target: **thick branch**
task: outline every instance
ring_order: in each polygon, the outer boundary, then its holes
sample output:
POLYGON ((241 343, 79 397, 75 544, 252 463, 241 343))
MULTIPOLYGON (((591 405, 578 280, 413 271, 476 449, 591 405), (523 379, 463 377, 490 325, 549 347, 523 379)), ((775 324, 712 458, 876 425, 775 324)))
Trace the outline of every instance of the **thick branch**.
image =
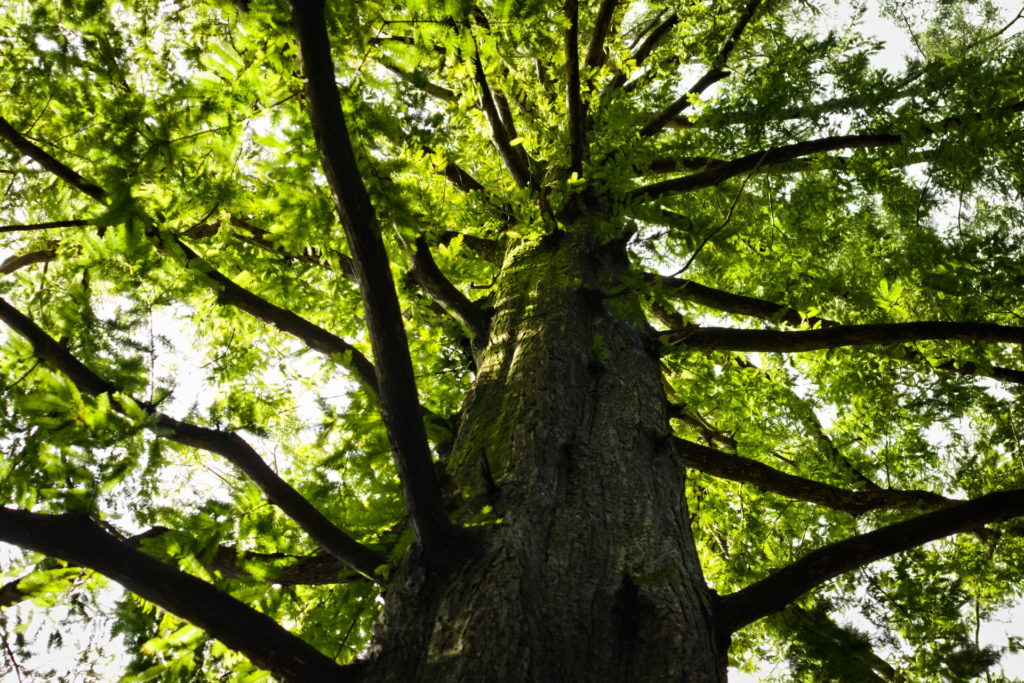
POLYGON ((565 0, 564 13, 568 22, 564 39, 565 54, 566 98, 567 124, 569 137, 570 159, 569 173, 582 174, 583 161, 586 153, 584 110, 581 94, 578 47, 579 21, 579 13, 578 0, 565 0))
POLYGON ((618 0, 602 0, 596 16, 584 63, 586 67, 593 69, 598 68, 605 63, 607 56, 604 48, 606 39, 611 27, 614 14, 618 4, 618 0))
POLYGON ((87 181, 80 175, 69 167, 59 161, 37 145, 26 138, 9 124, 4 118, 0 117, 0 138, 5 139, 23 155, 32 159, 41 166, 84 194, 98 201, 103 201, 106 196, 105 191, 98 186, 87 181))
POLYGON ((416 536, 428 557, 443 553, 457 532, 447 515, 431 457, 422 420, 408 344, 388 258, 371 201, 363 181, 349 137, 335 77, 322 0, 291 0, 291 9, 306 87, 310 119, 325 174, 350 247, 368 324, 375 360, 384 420, 416 536))
MULTIPOLYGON (((210 429, 179 421, 164 414, 148 403, 134 402, 154 419, 147 425, 159 435, 181 444, 205 450, 220 455, 237 467, 258 486, 270 500, 312 537, 320 546, 345 563, 369 577, 374 577, 376 568, 387 561, 384 557, 356 541, 340 530, 307 500, 274 472, 251 446, 235 433, 210 429)), ((113 405, 127 413, 126 405, 118 396, 118 388, 89 369, 32 321, 5 301, 0 298, 0 319, 31 344, 36 356, 65 374, 81 392, 93 395, 110 394, 113 405)))
POLYGON ((439 303, 462 325, 469 331, 477 348, 481 348, 486 344, 489 325, 489 316, 475 303, 471 301, 446 278, 434 260, 424 237, 418 237, 416 244, 416 249, 413 255, 413 275, 423 288, 439 303))
POLYGON ((673 119, 689 106, 690 102, 701 94, 710 86, 728 75, 725 69, 729 57, 763 0, 748 0, 732 31, 711 63, 707 72, 685 93, 652 118, 640 131, 641 137, 648 137, 662 130, 669 121, 673 119))
POLYGON ((630 200, 661 197, 668 194, 688 192, 717 185, 732 177, 771 166, 781 164, 803 156, 842 149, 867 148, 899 145, 904 141, 900 135, 879 134, 875 135, 847 135, 824 138, 776 147, 746 155, 710 168, 702 172, 658 182, 635 189, 627 195, 630 200))
POLYGON ((7 275, 27 266, 39 263, 47 263, 57 258, 56 250, 52 248, 46 248, 20 254, 13 255, 4 260, 0 265, 0 274, 7 275))
POLYGON ((985 323, 936 322, 899 323, 859 325, 841 325, 820 329, 796 331, 756 330, 695 326, 661 334, 663 342, 688 348, 770 352, 800 352, 848 346, 898 344, 927 340, 989 341, 1020 344, 1024 342, 1024 327, 1005 326, 985 323))
POLYGON ((757 461, 724 452, 683 439, 675 438, 674 443, 681 460, 688 466, 716 477, 753 485, 763 490, 856 515, 878 509, 902 509, 921 506, 925 507, 950 506, 960 502, 924 490, 897 490, 891 489, 847 490, 780 471, 757 461))
POLYGON ((474 57, 475 63, 475 77, 481 92, 480 102, 491 129, 492 141, 503 162, 516 184, 522 188, 530 187, 530 177, 527 162, 521 148, 517 150, 511 143, 512 138, 498 111, 494 97, 487 81, 479 55, 474 57))
MULTIPOLYGON (((805 317, 795 309, 766 300, 735 294, 703 285, 686 279, 669 277, 647 272, 644 278, 661 287, 668 296, 690 301, 728 313, 744 315, 795 326, 806 324, 823 328, 837 327, 840 323, 824 318, 809 316, 805 317)), ((955 360, 950 360, 930 367, 966 376, 981 376, 1012 383, 1024 384, 1024 371, 997 366, 984 368, 975 363, 955 360)), ((681 318, 677 315, 668 314, 655 304, 651 307, 664 323, 671 326, 682 327, 681 318)), ((929 362, 915 349, 908 347, 907 352, 901 359, 908 362, 923 363, 929 362)))
POLYGON ((886 557, 952 534, 974 530, 982 525, 1024 515, 1024 488, 995 493, 922 515, 818 549, 767 577, 737 592, 721 597, 716 612, 720 631, 724 636, 763 617, 778 611, 805 593, 833 578, 886 557))
POLYGON ((0 507, 0 540, 92 569, 112 579, 138 595, 187 620, 248 657, 258 666, 272 672, 285 681, 355 681, 356 677, 264 615, 204 582, 169 566, 137 550, 109 533, 85 515, 74 513, 47 515, 0 507))

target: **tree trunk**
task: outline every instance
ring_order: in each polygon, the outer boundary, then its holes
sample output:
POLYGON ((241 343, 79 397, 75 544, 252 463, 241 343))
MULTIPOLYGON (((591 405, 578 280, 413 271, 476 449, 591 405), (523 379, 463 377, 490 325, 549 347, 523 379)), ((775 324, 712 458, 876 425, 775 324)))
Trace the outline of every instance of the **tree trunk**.
POLYGON ((473 513, 488 504, 495 511, 473 530, 478 544, 470 555, 444 571, 429 572, 408 558, 391 582, 375 645, 370 681, 725 681, 725 647, 715 639, 710 592, 703 579, 693 543, 684 496, 684 469, 673 453, 656 348, 635 296, 615 294, 626 267, 622 246, 597 246, 574 234, 559 233, 539 244, 517 246, 507 256, 499 279, 489 343, 481 356, 477 381, 466 402, 456 443, 446 464, 473 513))

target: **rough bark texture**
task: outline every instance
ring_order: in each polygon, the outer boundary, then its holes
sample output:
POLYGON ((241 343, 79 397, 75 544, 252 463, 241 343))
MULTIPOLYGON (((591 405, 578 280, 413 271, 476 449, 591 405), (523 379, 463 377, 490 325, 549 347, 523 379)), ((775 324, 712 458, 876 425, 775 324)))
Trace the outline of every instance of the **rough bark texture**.
POLYGON ((511 249, 503 268, 488 345, 447 467, 467 498, 466 511, 493 505, 494 515, 476 530, 478 544, 474 553, 444 573, 422 575, 410 557, 392 580, 375 647, 378 656, 368 675, 373 681, 725 681, 725 650, 715 639, 710 597, 696 557, 683 495, 684 469, 673 450, 653 339, 635 300, 608 294, 624 261, 622 255, 564 234, 540 244, 511 249))

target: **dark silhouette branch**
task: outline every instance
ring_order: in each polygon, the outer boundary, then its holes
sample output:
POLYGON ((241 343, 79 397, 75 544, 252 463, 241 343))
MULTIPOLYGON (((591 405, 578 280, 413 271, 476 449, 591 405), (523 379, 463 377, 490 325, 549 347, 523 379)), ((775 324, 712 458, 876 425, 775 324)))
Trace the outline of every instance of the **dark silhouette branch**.
POLYGON ((712 61, 706 73, 685 93, 661 111, 642 127, 639 133, 641 137, 648 137, 661 131, 669 121, 673 119, 686 109, 694 98, 698 97, 710 86, 726 77, 730 73, 725 70, 728 59, 763 0, 748 0, 733 29, 712 61))
POLYGON ((419 237, 416 242, 413 258, 412 274, 429 295, 433 298, 469 332, 476 348, 481 349, 486 345, 490 320, 490 316, 475 303, 470 300, 446 278, 434 260, 424 237, 419 237))
POLYGON ((364 183, 348 133, 334 71, 322 0, 292 0, 290 4, 306 88, 309 114, 323 169, 348 241, 366 314, 375 361, 384 420, 414 532, 427 557, 441 557, 458 533, 447 515, 424 429, 409 349, 387 253, 380 233, 375 211, 364 183))
POLYGON ((903 509, 915 507, 944 507, 962 502, 923 490, 874 489, 868 490, 850 490, 844 489, 780 471, 757 461, 704 446, 684 439, 674 438, 675 449, 683 462, 688 466, 713 476, 743 483, 790 498, 812 503, 856 515, 879 509, 903 509))
POLYGON ((618 5, 618 0, 602 0, 595 18, 595 23, 592 31, 585 58, 584 65, 592 70, 603 66, 607 59, 607 55, 605 51, 605 41, 610 30, 616 9, 618 5))
MULTIPOLYGON (((230 545, 219 545, 207 561, 202 562, 204 568, 228 578, 244 581, 283 586, 340 584, 367 579, 328 553, 300 556, 239 550, 230 545), (256 577, 247 570, 253 563, 261 563, 264 568, 264 576, 256 577), (281 562, 292 560, 290 565, 281 567, 281 562)), ((35 576, 46 575, 56 570, 64 570, 63 566, 54 568, 43 567, 0 585, 0 610, 36 596, 48 586, 45 582, 31 581, 31 588, 20 588, 21 583, 31 580, 35 576)), ((138 548, 144 540, 155 538, 171 532, 178 534, 183 533, 164 527, 153 527, 141 533, 133 535, 123 540, 131 547, 138 548)), ((153 557, 152 548, 147 548, 148 554, 153 557)))
POLYGON ((529 164, 520 145, 518 150, 511 143, 515 136, 506 126, 505 122, 499 113, 495 98, 488 83, 478 53, 474 58, 475 76, 477 84, 480 90, 480 103, 491 130, 492 142, 515 183, 522 188, 530 187, 531 182, 529 170, 529 164))
POLYGON ((355 681, 359 678, 351 670, 340 666, 308 644, 287 631, 268 617, 205 582, 169 566, 143 553, 109 533, 86 515, 78 513, 51 515, 0 508, 0 540, 94 570, 119 583, 132 592, 201 628, 230 647, 244 654, 258 666, 268 670, 284 680, 303 681, 355 681))
MULTIPOLYGON (((701 172, 652 184, 638 188, 628 194, 628 199, 655 198, 669 194, 688 192, 716 185, 734 176, 788 163, 803 156, 842 149, 869 148, 901 145, 906 142, 905 136, 893 134, 861 134, 828 137, 768 149, 715 165, 701 172)), ((938 134, 962 126, 967 121, 986 121, 1024 112, 1024 100, 985 111, 946 117, 937 123, 926 126, 922 129, 931 134, 938 134)), ((935 152, 926 151, 921 153, 925 159, 935 152)))
MULTIPOLYGON (((217 302, 235 307, 304 341, 310 348, 337 359, 352 371, 363 385, 375 393, 379 393, 374 367, 366 357, 354 346, 288 310, 277 306, 236 284, 213 267, 177 237, 161 233, 151 224, 147 229, 147 234, 160 249, 178 255, 197 278, 217 292, 217 302)), ((0 134, 35 161, 65 181, 97 201, 104 202, 107 194, 103 188, 86 182, 81 176, 9 127, 0 126, 0 134)))
POLYGON ((757 330, 694 326, 662 333, 661 338, 667 345, 694 349, 773 352, 800 352, 849 346, 901 344, 927 340, 987 341, 1024 344, 1024 327, 1005 326, 985 323, 935 322, 899 323, 858 325, 841 325, 820 329, 795 331, 757 330))
POLYGON ((786 607, 781 618, 786 625, 797 630, 806 641, 826 639, 831 643, 831 652, 833 656, 843 658, 846 665, 851 667, 851 679, 862 683, 900 680, 896 669, 874 652, 869 643, 857 637, 857 633, 848 627, 840 626, 821 609, 808 610, 792 603, 786 607))
MULTIPOLYGON (((447 159, 444 160, 445 165, 442 174, 454 187, 465 193, 479 192, 483 192, 487 189, 467 171, 457 164, 447 159)), ((427 154, 434 154, 435 150, 431 147, 425 146, 423 151, 427 154)))
POLYGON ((106 199, 106 192, 100 187, 86 180, 79 174, 34 143, 29 140, 10 125, 4 118, 0 117, 0 137, 8 141, 19 153, 32 159, 41 166, 71 186, 95 200, 102 202, 106 199))
POLYGON ((700 432, 701 436, 708 445, 716 443, 727 449, 734 455, 738 445, 734 438, 709 424, 705 418, 695 411, 691 410, 684 404, 669 402, 668 409, 670 418, 677 419, 694 429, 700 432))
MULTIPOLYGON (((679 21, 678 15, 674 12, 657 24, 645 38, 633 55, 632 60, 637 68, 643 65, 657 45, 668 36, 671 30, 679 21)), ((608 84, 606 92, 612 92, 626 85, 627 75, 620 71, 608 84)))
POLYGON ((668 297, 681 299, 729 313, 748 316, 787 324, 795 327, 805 324, 813 326, 830 327, 838 324, 815 316, 804 317, 798 310, 762 299, 740 295, 703 285, 692 280, 682 278, 665 276, 649 272, 644 274, 645 279, 657 287, 668 297))
POLYGON ((725 636, 763 617, 778 611, 807 592, 835 577, 889 556, 956 533, 972 531, 984 525, 1024 515, 1024 489, 1015 489, 990 494, 918 516, 820 548, 765 578, 737 592, 721 597, 715 610, 720 633, 725 636))
POLYGON ((469 247, 473 251, 481 258, 493 264, 500 265, 504 252, 505 247, 500 241, 460 232, 456 231, 445 231, 437 242, 440 244, 448 244, 457 237, 461 237, 464 245, 469 247))
POLYGON ((902 144, 903 139, 900 135, 882 134, 867 135, 847 135, 822 138, 763 150, 711 167, 704 171, 643 186, 628 193, 628 200, 655 198, 671 194, 688 192, 717 185, 735 176, 789 162, 803 156, 844 149, 882 147, 902 144))
POLYGON ((72 220, 53 221, 29 224, 15 224, 0 226, 0 233, 42 230, 52 229, 66 227, 82 227, 91 225, 90 221, 82 219, 70 219, 72 220))
POLYGON ((582 174, 584 160, 586 153, 585 126, 585 113, 581 95, 579 60, 579 11, 578 0, 565 0, 563 11, 568 23, 564 36, 567 124, 569 141, 570 157, 569 173, 582 174))
MULTIPOLYGON (((787 306, 762 299, 735 294, 697 283, 691 280, 670 277, 652 273, 645 273, 644 278, 662 291, 667 296, 688 301, 729 313, 754 317, 774 322, 797 326, 805 324, 822 328, 830 328, 840 326, 838 322, 815 316, 804 316, 798 311, 787 306)), ((1024 371, 997 366, 983 367, 970 361, 949 360, 933 366, 915 349, 908 347, 907 352, 900 360, 918 363, 928 363, 931 368, 967 376, 980 376, 1007 382, 1024 384, 1024 371)), ((679 315, 665 310, 655 302, 651 308, 664 324, 680 328, 684 327, 683 320, 679 315)))
POLYGON ((279 476, 246 441, 236 434, 202 427, 177 420, 160 412, 152 404, 134 401, 120 393, 116 386, 98 375, 73 356, 65 347, 48 335, 31 320, 4 300, 0 298, 0 319, 31 345, 36 356, 67 376, 81 392, 96 396, 108 393, 112 404, 121 412, 131 414, 133 404, 152 417, 146 426, 160 436, 181 444, 221 455, 240 470, 263 491, 269 501, 278 507, 325 550, 368 577, 376 577, 376 568, 386 562, 386 558, 356 541, 339 529, 307 500, 279 476))

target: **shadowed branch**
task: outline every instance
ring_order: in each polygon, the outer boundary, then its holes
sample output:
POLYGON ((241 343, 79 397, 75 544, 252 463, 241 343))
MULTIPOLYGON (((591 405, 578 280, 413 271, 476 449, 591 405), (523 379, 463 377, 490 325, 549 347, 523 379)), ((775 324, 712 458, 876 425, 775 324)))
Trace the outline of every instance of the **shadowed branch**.
POLYGON ((673 119, 689 106, 692 100, 700 95, 709 87, 729 75, 725 69, 728 59, 763 0, 748 0, 733 29, 712 61, 706 73, 685 93, 661 111, 642 127, 639 133, 641 137, 648 137, 662 130, 669 121, 673 119))
POLYGON ((51 515, 0 508, 0 540, 92 569, 119 583, 129 590, 201 628, 230 647, 243 653, 259 667, 269 670, 284 680, 323 681, 354 681, 359 679, 352 670, 340 666, 308 644, 287 631, 268 617, 203 581, 169 566, 143 553, 109 533, 86 515, 78 513, 51 515))
POLYGON ((900 323, 856 325, 841 325, 820 329, 795 331, 757 330, 696 326, 661 333, 661 339, 666 345, 692 349, 773 352, 802 352, 851 346, 900 344, 928 340, 986 341, 1024 344, 1024 327, 1006 326, 984 323, 938 322, 900 323))
POLYGON ((430 296, 443 306, 445 310, 470 332, 475 347, 480 348, 486 345, 489 325, 489 315, 454 286, 444 275, 434 260, 424 237, 419 237, 416 242, 413 258, 412 274, 430 296))
POLYGON ((581 174, 584 159, 586 155, 585 124, 585 114, 581 94, 578 41, 579 37, 579 11, 578 0, 564 0, 564 15, 568 22, 564 37, 565 59, 567 125, 569 137, 570 158, 569 173, 581 174))
POLYGON ((26 316, 0 298, 0 319, 30 344, 36 356, 66 375, 81 392, 92 395, 109 394, 112 405, 122 412, 130 413, 129 401, 152 417, 147 426, 159 435, 181 444, 219 454, 237 467, 264 492, 267 497, 323 548, 342 561, 369 577, 374 577, 376 568, 385 563, 386 558, 356 541, 339 529, 307 500, 279 476, 246 441, 236 434, 202 427, 174 419, 158 411, 151 404, 133 401, 122 396, 117 387, 88 368, 26 316))
POLYGON ((719 632, 725 636, 763 617, 778 611, 807 592, 835 577, 889 556, 956 533, 972 531, 985 524, 997 522, 1024 515, 1024 489, 1015 489, 990 494, 903 521, 820 548, 765 578, 737 592, 721 597, 716 608, 719 632))
MULTIPOLYGON (((150 224, 146 232, 158 248, 178 255, 190 271, 202 282, 216 291, 218 302, 235 307, 302 340, 311 348, 326 355, 335 357, 355 374, 359 381, 373 392, 378 393, 376 374, 373 365, 361 352, 348 342, 306 320, 293 312, 275 305, 236 284, 213 267, 177 237, 165 235, 150 224)), ((87 182, 77 173, 28 140, 0 119, 0 136, 73 187, 99 202, 105 203, 107 194, 103 188, 87 182)))
POLYGON ((674 444, 681 460, 688 466, 713 476, 752 485, 763 490, 856 515, 878 509, 903 509, 911 507, 941 507, 953 505, 962 502, 923 490, 904 490, 886 489, 852 490, 844 489, 780 471, 754 460, 731 454, 679 438, 673 438, 674 444))
POLYGON ((592 69, 601 67, 608 57, 604 48, 606 39, 611 27, 613 18, 618 4, 618 0, 602 0, 598 10, 588 46, 584 62, 585 66, 592 69))
MULTIPOLYGON (((688 301, 729 313, 748 316, 794 326, 809 325, 821 328, 830 328, 841 326, 838 322, 815 316, 805 316, 793 308, 763 299, 736 294, 697 283, 687 279, 664 276, 653 273, 645 273, 643 278, 661 289, 667 296, 688 301)), ((951 372, 965 376, 980 376, 1007 382, 1024 384, 1024 371, 997 366, 982 367, 972 362, 953 359, 935 365, 928 364, 934 369, 951 372)), ((916 349, 907 346, 907 352, 900 360, 918 363, 929 363, 916 349)), ((681 317, 677 315, 658 315, 667 326, 683 322, 681 317)), ((656 302, 651 305, 657 315, 662 310, 655 307, 656 302)))
MULTIPOLYGON (((656 46, 668 36, 673 27, 679 23, 679 16, 673 12, 653 28, 634 53, 632 60, 637 68, 643 65, 656 46)), ((611 92, 623 87, 626 83, 627 77, 626 73, 620 72, 608 84, 606 92, 611 92)))
POLYGON ((816 139, 755 152, 711 167, 704 171, 643 186, 628 193, 628 200, 655 198, 671 194, 688 192, 717 185, 733 177, 772 166, 788 162, 803 156, 842 149, 867 148, 901 145, 904 139, 899 135, 879 134, 875 135, 847 135, 816 139))
POLYGON ((290 4, 307 94, 309 116, 324 172, 347 238, 366 315, 375 362, 385 425, 415 534, 428 558, 443 556, 458 535, 448 517, 433 464, 423 424, 409 349, 389 260, 379 229, 375 212, 361 174, 349 136, 335 76, 322 0, 293 0, 290 4))

